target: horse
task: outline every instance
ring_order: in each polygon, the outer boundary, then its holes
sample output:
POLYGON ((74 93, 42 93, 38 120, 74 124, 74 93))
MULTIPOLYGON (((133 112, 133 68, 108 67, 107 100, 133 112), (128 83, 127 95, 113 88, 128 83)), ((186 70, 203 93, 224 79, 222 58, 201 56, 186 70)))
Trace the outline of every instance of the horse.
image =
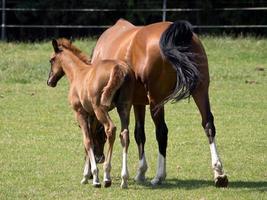
POLYGON ((102 187, 98 177, 98 170, 94 153, 94 146, 99 137, 96 134, 97 125, 96 121, 102 124, 105 131, 107 143, 107 151, 103 167, 104 171, 104 187, 110 187, 112 182, 110 175, 112 154, 116 131, 116 128, 108 113, 111 110, 116 107, 121 123, 121 130, 120 137, 123 150, 123 164, 121 174, 122 179, 121 188, 127 188, 128 184, 128 176, 127 157, 129 142, 129 116, 132 104, 132 91, 134 91, 134 74, 128 64, 120 60, 108 59, 100 61, 91 65, 89 59, 78 48, 73 45, 66 39, 54 39, 52 43, 54 50, 50 60, 51 68, 47 82, 47 86, 56 87, 58 81, 66 74, 70 86, 68 98, 80 127, 83 135, 83 142, 86 153, 86 158, 83 176, 81 183, 86 184, 92 173, 93 179, 93 186, 98 187, 102 187))
POLYGON ((142 183, 146 178, 145 175, 148 167, 145 154, 145 145, 146 139, 144 127, 145 117, 145 109, 146 105, 150 105, 150 111, 156 130, 156 138, 158 145, 158 158, 157 171, 155 176, 151 181, 151 185, 159 185, 166 179, 166 154, 168 134, 168 129, 165 120, 165 115, 164 104, 169 101, 175 102, 192 96, 200 112, 202 120, 202 126, 207 136, 210 148, 212 169, 214 173, 215 186, 220 187, 225 187, 229 184, 227 176, 224 172, 222 162, 220 159, 216 145, 215 138, 216 131, 214 123, 214 118, 210 108, 209 93, 209 84, 210 80, 209 76, 208 61, 204 48, 199 38, 193 31, 192 25, 186 21, 180 20, 173 22, 159 22, 144 26, 135 26, 124 19, 120 19, 100 36, 93 51, 92 63, 96 63, 104 59, 116 59, 125 60, 130 66, 134 72, 136 85, 133 96, 133 104, 135 119, 135 128, 134 133, 139 155, 139 166, 135 180, 142 183))

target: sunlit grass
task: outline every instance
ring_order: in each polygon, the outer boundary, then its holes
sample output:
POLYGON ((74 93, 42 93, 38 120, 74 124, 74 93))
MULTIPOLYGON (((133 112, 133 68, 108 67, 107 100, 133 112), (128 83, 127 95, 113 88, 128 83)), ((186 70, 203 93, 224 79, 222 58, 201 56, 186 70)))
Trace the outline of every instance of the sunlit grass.
MULTIPOLYGON (((67 101, 68 86, 66 80, 61 81, 57 87, 53 89, 46 86, 47 75, 50 67, 48 61, 52 48, 50 42, 32 44, 24 43, 0 43, 0 89, 0 199, 172 199, 239 199, 266 199, 267 183, 267 141, 266 137, 267 127, 267 81, 266 77, 267 63, 266 55, 267 49, 267 39, 247 38, 213 37, 201 37, 209 58, 211 78, 210 96, 217 132, 217 143, 226 173, 228 174, 230 183, 228 189, 219 189, 214 187, 210 159, 208 142, 202 129, 200 116, 193 100, 166 105, 166 119, 169 130, 169 140, 167 152, 167 179, 164 184, 156 188, 152 188, 148 182, 155 176, 157 161, 157 148, 153 124, 147 111, 146 126, 146 133, 147 137, 146 150, 149 167, 147 174, 148 180, 145 184, 139 185, 133 181, 138 164, 137 151, 133 135, 133 116, 131 116, 131 142, 129 150, 129 161, 130 181, 128 190, 120 190, 120 177, 122 149, 117 136, 112 165, 113 184, 111 188, 96 189, 89 185, 79 185, 82 176, 84 157, 81 134, 67 101)), ((89 54, 95 41, 91 40, 75 41, 75 43, 89 54)), ((118 118, 115 112, 111 112, 115 123, 119 126, 118 118)), ((103 173, 102 166, 99 166, 101 179, 103 173)))

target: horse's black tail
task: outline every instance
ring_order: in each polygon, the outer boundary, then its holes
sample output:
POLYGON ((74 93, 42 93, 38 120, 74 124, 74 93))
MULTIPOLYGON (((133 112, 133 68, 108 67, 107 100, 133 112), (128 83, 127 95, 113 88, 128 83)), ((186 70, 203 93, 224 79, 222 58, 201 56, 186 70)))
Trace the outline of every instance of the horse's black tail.
POLYGON ((160 39, 160 48, 162 53, 169 62, 171 63, 177 74, 177 79, 176 86, 172 94, 165 99, 163 103, 165 103, 170 100, 174 100, 174 102, 178 101, 185 98, 189 97, 196 86, 199 79, 199 72, 196 65, 193 61, 193 53, 189 50, 193 34, 192 26, 189 22, 185 21, 176 21, 169 26, 163 33, 160 39))

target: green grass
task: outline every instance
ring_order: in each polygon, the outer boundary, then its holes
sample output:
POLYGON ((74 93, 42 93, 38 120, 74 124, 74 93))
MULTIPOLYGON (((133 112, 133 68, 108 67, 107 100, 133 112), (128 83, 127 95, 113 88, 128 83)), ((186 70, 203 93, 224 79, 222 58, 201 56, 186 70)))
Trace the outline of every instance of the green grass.
MULTIPOLYGON (((148 181, 141 186, 133 181, 138 164, 137 151, 133 135, 133 115, 131 119, 131 142, 129 150, 129 167, 130 175, 129 190, 120 190, 120 175, 122 151, 118 136, 116 140, 112 163, 112 170, 113 184, 111 188, 96 189, 89 185, 80 185, 83 170, 84 154, 81 134, 67 101, 68 86, 66 80, 60 82, 55 89, 46 87, 46 80, 50 66, 48 62, 52 47, 49 42, 31 44, 25 43, 0 43, 0 108, 1 112, 0 119, 0 199, 173 199, 201 199, 205 200, 222 199, 267 199, 267 106, 267 80, 266 76, 267 64, 267 40, 258 38, 246 38, 212 37, 206 36, 201 38, 206 49, 209 59, 211 79, 210 95, 217 131, 217 145, 230 183, 227 189, 218 189, 213 186, 213 176, 211 168, 208 141, 200 125, 201 119, 193 100, 180 102, 176 104, 166 104, 166 119, 169 129, 169 142, 167 152, 167 180, 160 187, 152 188, 149 183, 155 174, 157 161, 157 148, 153 124, 147 111, 146 126, 146 132, 147 138, 146 151, 149 168, 147 173, 148 181), (257 70, 260 66, 264 71, 257 70)), ((82 40, 74 42, 89 54, 95 42, 91 40, 82 40)), ((115 112, 111 112, 115 122, 119 126, 118 118, 115 112)), ((101 179, 103 173, 102 166, 99 166, 101 179)))

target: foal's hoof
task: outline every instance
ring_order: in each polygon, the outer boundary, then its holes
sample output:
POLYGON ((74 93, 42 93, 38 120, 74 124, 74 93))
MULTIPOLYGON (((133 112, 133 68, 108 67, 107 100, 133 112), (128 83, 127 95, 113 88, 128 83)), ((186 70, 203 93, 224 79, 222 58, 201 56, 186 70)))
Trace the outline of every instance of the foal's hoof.
POLYGON ((107 180, 105 181, 104 182, 104 187, 106 188, 111 186, 112 182, 111 180, 107 180))
POLYGON ((154 187, 162 184, 162 180, 159 178, 153 178, 155 179, 151 180, 151 185, 154 187))
POLYGON ((101 188, 101 183, 93 183, 93 185, 92 183, 93 187, 97 188, 101 188))
POLYGON ((144 175, 138 174, 135 178, 134 180, 138 183, 144 183, 146 179, 144 175))
POLYGON ((122 181, 121 185, 121 189, 128 189, 128 184, 127 183, 123 183, 122 181))
POLYGON ((228 185, 228 179, 226 175, 225 174, 223 175, 219 175, 219 176, 215 178, 215 186, 218 187, 227 187, 228 185))
POLYGON ((83 177, 82 181, 81 179, 81 184, 88 184, 88 180, 93 179, 92 173, 91 175, 90 175, 83 177))
POLYGON ((88 179, 84 177, 81 181, 81 184, 88 184, 88 179))

